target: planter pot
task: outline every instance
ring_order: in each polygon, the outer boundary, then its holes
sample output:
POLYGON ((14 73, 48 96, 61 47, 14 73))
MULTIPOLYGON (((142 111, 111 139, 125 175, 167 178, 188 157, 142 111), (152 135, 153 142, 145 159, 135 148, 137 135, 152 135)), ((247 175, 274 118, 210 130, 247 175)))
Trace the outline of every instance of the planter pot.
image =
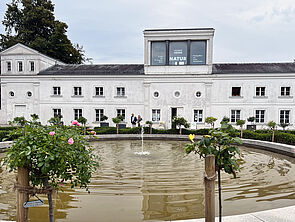
POLYGON ((247 130, 256 130, 256 125, 247 125, 247 130))
POLYGON ((109 123, 105 122, 101 122, 100 125, 100 127, 109 127, 109 123))
POLYGON ((121 129, 126 128, 126 124, 120 123, 119 125, 118 123, 118 128, 121 129))

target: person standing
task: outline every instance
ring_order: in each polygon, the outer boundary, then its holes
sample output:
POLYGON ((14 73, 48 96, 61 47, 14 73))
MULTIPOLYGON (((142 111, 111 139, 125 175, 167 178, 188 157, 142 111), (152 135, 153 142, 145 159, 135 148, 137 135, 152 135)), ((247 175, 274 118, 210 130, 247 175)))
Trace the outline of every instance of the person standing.
POLYGON ((137 119, 138 127, 140 127, 140 123, 142 120, 141 116, 139 114, 137 119))
POLYGON ((134 114, 133 112, 131 115, 131 120, 132 128, 136 127, 137 119, 135 115, 134 114))

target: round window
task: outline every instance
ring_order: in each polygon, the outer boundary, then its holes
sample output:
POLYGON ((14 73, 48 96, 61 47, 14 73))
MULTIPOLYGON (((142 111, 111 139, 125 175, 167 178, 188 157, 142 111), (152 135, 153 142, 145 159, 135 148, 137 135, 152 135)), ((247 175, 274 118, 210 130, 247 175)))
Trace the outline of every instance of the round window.
POLYGON ((13 96, 15 95, 13 91, 10 91, 9 94, 11 97, 15 97, 13 96))
POLYGON ((178 97, 176 98, 180 97, 180 93, 181 92, 177 91, 174 93, 175 97, 178 97))
POLYGON ((32 96, 32 92, 28 91, 27 94, 28 97, 31 97, 32 96))
POLYGON ((201 97, 201 92, 199 91, 197 92, 196 93, 196 97, 201 97))
POLYGON ((154 93, 154 97, 157 97, 155 98, 159 97, 159 92, 155 91, 154 93))

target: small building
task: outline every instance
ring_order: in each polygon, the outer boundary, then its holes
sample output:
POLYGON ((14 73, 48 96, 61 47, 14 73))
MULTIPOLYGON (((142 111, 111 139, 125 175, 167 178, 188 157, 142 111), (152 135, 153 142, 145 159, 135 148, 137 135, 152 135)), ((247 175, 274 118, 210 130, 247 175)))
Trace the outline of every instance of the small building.
POLYGON ((113 125, 111 118, 122 115, 127 126, 131 126, 130 117, 132 113, 142 116, 144 122, 148 120, 153 121, 155 127, 171 128, 173 116, 182 116, 190 122, 192 128, 200 128, 209 127, 205 123, 205 118, 211 116, 217 118, 217 126, 224 116, 229 117, 230 123, 235 124, 237 120, 254 116, 256 128, 266 128, 267 123, 271 121, 290 124, 289 128, 294 128, 295 117, 294 113, 295 63, 231 63, 217 64, 213 63, 213 46, 214 28, 194 28, 190 29, 152 29, 144 31, 144 64, 79 65, 65 64, 21 44, 17 44, 1 52, 1 95, 0 124, 5 125, 16 117, 23 116, 28 120, 31 114, 38 114, 43 125, 52 117, 58 115, 62 115, 65 124, 69 124, 73 120, 83 115, 87 119, 90 126, 100 126, 102 115, 109 116, 108 122, 113 125))

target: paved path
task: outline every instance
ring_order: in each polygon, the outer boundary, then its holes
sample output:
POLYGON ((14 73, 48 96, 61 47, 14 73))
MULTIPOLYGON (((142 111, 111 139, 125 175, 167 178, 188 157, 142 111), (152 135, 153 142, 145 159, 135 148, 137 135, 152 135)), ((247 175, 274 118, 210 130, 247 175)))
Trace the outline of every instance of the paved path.
MULTIPOLYGON (((257 212, 253 213, 238 215, 230 216, 226 216, 222 218, 222 222, 295 222, 295 206, 291 206, 289 207, 281 208, 264 211, 257 212)), ((203 222, 206 220, 204 219, 194 219, 192 220, 183 220, 173 221, 176 222, 203 222)), ((219 218, 215 218, 215 222, 219 222, 219 218)))

